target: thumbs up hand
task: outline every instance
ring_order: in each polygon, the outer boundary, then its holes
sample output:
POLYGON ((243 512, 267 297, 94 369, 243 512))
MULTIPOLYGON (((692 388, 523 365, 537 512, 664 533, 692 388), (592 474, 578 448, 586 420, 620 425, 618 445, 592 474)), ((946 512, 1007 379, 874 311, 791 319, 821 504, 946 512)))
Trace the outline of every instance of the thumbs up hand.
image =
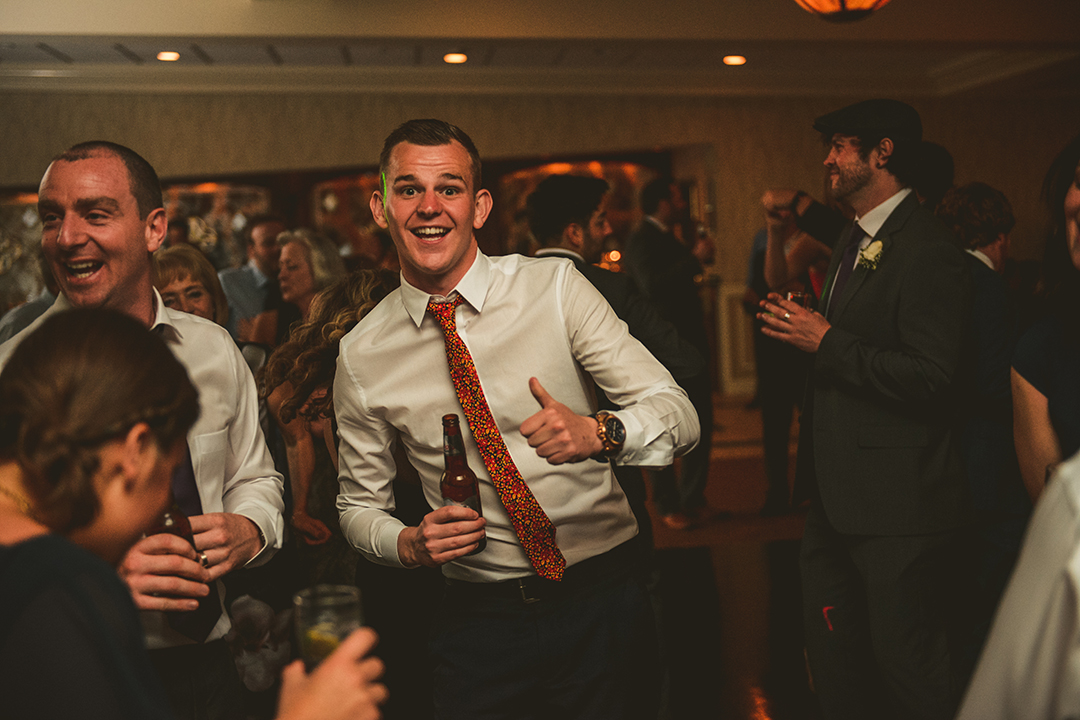
POLYGON ((541 409, 522 423, 520 431, 540 457, 546 458, 552 465, 585 460, 600 453, 604 447, 597 434, 597 423, 594 418, 577 415, 566 406, 553 398, 534 376, 529 382, 530 391, 539 404, 541 409))

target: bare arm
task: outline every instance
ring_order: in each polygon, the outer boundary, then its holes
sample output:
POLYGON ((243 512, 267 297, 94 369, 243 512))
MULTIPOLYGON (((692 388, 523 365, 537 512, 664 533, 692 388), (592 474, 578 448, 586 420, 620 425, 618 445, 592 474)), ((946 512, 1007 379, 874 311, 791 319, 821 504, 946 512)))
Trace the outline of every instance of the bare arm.
POLYGON ((313 480, 315 464, 315 450, 309 422, 299 414, 288 423, 282 423, 280 415, 280 409, 286 398, 287 394, 293 391, 292 383, 284 383, 276 388, 267 400, 270 411, 281 430, 286 447, 286 454, 292 491, 293 507, 290 523, 303 537, 306 543, 314 545, 325 543, 331 536, 330 531, 323 522, 310 516, 307 511, 308 498, 313 480))
POLYGON ((1023 482, 1033 502, 1037 500, 1045 485, 1048 472, 1061 461, 1061 453, 1058 441, 1050 422, 1047 398, 1022 377, 1016 370, 1011 369, 1011 380, 1013 407, 1013 429, 1015 445, 1023 482))
POLYGON ((796 231, 789 213, 781 217, 767 216, 767 241, 764 270, 765 279, 770 289, 777 290, 799 275, 789 266, 787 254, 785 248, 788 238, 796 231))

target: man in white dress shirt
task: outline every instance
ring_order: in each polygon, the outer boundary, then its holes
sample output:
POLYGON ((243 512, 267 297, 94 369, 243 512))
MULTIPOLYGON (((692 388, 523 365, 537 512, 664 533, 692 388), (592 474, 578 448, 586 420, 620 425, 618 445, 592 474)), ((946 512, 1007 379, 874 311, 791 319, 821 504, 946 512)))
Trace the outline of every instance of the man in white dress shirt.
POLYGON ((133 546, 119 569, 143 615, 148 647, 180 717, 233 718, 240 713, 241 688, 224 637, 231 626, 219 599, 224 597, 219 579, 236 568, 264 564, 282 544, 282 479, 275 470, 259 427, 256 391, 251 373, 227 331, 211 322, 166 308, 152 284, 151 253, 162 244, 167 228, 158 176, 146 160, 126 147, 104 141, 78 144, 53 160, 40 185, 38 208, 43 227, 42 248, 62 292, 51 308, 35 323, 0 347, 0 368, 17 345, 47 317, 72 307, 102 307, 124 312, 160 332, 199 390, 200 416, 188 435, 194 486, 191 499, 202 511, 190 519, 196 547, 171 534, 151 535, 133 546), (201 643, 175 630, 165 616, 195 611, 201 599, 217 591, 217 608, 207 608, 209 629, 201 643))
POLYGON ((698 442, 699 428, 693 407, 667 371, 634 339, 593 286, 567 260, 484 256, 473 233, 486 221, 493 199, 480 185, 480 162, 473 142, 460 129, 438 120, 413 120, 387 137, 381 159, 382 185, 370 200, 374 218, 392 234, 402 264, 402 283, 342 340, 334 389, 335 410, 340 430, 341 527, 347 538, 370 560, 399 567, 441 566, 448 583, 432 636, 436 717, 655 717, 655 631, 632 543, 639 530, 625 498, 605 458, 622 464, 663 466, 698 442), (566 567, 561 580, 542 576, 523 546, 466 422, 461 423, 469 464, 479 478, 483 519, 470 509, 442 505, 438 482, 443 469, 441 416, 464 412, 450 375, 444 331, 427 304, 464 300, 451 316, 473 362, 490 413, 511 460, 555 532, 555 540, 566 567), (416 527, 407 527, 392 516, 393 446, 401 441, 434 510, 416 527), (621 409, 601 423, 594 417, 593 380, 621 409), (486 549, 470 554, 486 534, 486 549))

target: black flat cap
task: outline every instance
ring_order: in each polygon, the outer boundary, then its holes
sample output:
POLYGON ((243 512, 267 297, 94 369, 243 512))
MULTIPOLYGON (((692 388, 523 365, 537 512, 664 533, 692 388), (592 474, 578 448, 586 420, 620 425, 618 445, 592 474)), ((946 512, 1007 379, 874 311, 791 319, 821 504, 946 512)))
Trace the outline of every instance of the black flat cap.
POLYGON ((836 133, 847 135, 881 135, 887 137, 903 137, 918 141, 922 139, 922 126, 918 112, 908 104, 890 99, 873 99, 857 103, 832 112, 817 118, 813 125, 815 130, 830 136, 836 133))

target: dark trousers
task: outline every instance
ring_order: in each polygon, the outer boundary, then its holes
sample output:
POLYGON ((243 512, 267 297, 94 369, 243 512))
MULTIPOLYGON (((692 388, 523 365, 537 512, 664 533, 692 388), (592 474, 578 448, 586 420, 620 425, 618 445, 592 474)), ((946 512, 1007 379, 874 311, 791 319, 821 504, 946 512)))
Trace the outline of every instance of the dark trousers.
POLYGON ((164 686, 176 716, 180 720, 234 720, 243 716, 242 703, 242 687, 229 649, 224 640, 216 640, 208 643, 153 650, 149 652, 150 658, 164 686))
POLYGON ((436 719, 486 720, 499 718, 522 720, 557 718, 625 720, 629 719, 656 720, 658 702, 657 646, 651 605, 638 571, 611 572, 608 567, 568 567, 563 588, 532 603, 495 588, 450 582, 434 625, 431 649, 435 673, 433 689, 436 719))
POLYGON ((911 536, 855 536, 838 533, 829 522, 817 500, 807 516, 800 557, 807 652, 812 676, 826 720, 881 718, 953 718, 960 695, 950 650, 950 631, 955 619, 951 578, 956 576, 957 533, 911 536))
POLYGON ((787 508, 791 502, 788 482, 789 449, 792 417, 805 388, 808 360, 806 354, 782 342, 763 336, 759 357, 758 396, 762 418, 763 448, 768 486, 765 508, 777 510, 787 508))

